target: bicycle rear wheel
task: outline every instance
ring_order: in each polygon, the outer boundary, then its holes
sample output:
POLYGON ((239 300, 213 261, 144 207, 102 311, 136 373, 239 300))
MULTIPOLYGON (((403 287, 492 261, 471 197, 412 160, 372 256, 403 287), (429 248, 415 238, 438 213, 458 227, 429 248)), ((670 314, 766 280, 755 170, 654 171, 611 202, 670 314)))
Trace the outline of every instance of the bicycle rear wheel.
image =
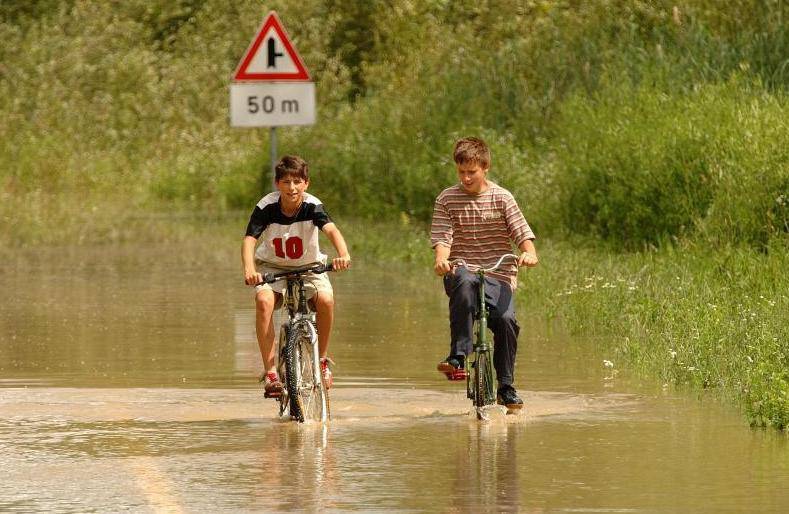
POLYGON ((286 352, 286 386, 288 393, 290 415, 300 423, 309 420, 322 422, 328 420, 328 396, 321 379, 319 364, 317 342, 317 334, 311 324, 303 324, 288 333, 286 352))

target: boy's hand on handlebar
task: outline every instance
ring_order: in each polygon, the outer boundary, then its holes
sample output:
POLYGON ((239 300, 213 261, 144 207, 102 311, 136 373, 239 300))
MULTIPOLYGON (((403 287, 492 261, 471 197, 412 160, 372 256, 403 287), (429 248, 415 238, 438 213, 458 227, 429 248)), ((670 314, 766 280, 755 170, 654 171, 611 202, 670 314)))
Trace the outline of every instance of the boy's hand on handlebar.
POLYGON ((336 257, 332 260, 332 266, 334 271, 340 271, 348 269, 351 267, 351 260, 350 256, 342 256, 336 257))
POLYGON ((434 270, 437 275, 442 276, 450 272, 452 267, 449 261, 445 259, 440 259, 435 261, 434 270))
POLYGON ((524 266, 529 267, 533 267, 537 266, 538 262, 537 255, 529 252, 524 252, 519 255, 517 262, 518 267, 522 267, 524 266))
POLYGON ((259 284, 263 281, 262 274, 256 271, 252 271, 248 272, 245 272, 245 284, 250 286, 259 284))

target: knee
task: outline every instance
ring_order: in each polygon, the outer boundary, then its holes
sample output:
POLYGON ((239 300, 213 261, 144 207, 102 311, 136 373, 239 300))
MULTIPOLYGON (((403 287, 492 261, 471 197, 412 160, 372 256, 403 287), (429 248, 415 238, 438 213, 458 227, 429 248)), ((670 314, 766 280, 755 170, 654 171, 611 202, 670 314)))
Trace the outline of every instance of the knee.
POLYGON ((275 301, 273 293, 266 291, 262 291, 257 294, 255 298, 255 302, 256 310, 261 313, 269 313, 273 312, 275 301))
POLYGON ((313 299, 315 303, 316 309, 321 310, 330 310, 334 308, 334 298, 332 293, 322 291, 317 293, 316 294, 313 299))
POLYGON ((465 270, 457 270, 454 278, 456 287, 468 288, 472 288, 476 289, 477 277, 471 273, 465 270))
POLYGON ((506 312, 500 319, 503 326, 507 328, 516 332, 516 334, 519 330, 519 325, 514 313, 512 312, 506 312))
POLYGON ((477 291, 477 286, 476 277, 470 273, 466 272, 461 273, 457 271, 455 276, 451 278, 451 284, 450 288, 451 292, 451 296, 471 299, 472 298, 476 297, 477 291))

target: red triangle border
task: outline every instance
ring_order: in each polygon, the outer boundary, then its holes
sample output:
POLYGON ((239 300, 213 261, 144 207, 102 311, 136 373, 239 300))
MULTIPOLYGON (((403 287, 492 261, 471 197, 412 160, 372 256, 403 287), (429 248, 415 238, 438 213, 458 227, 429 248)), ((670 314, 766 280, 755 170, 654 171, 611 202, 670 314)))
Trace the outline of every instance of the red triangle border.
POLYGON ((233 76, 233 81, 274 81, 278 80, 309 81, 310 77, 303 62, 290 41, 276 12, 271 11, 265 19, 252 42, 240 62, 233 76), (262 43, 264 37, 272 26, 277 33, 285 48, 297 68, 297 72, 283 73, 248 73, 247 69, 262 43))

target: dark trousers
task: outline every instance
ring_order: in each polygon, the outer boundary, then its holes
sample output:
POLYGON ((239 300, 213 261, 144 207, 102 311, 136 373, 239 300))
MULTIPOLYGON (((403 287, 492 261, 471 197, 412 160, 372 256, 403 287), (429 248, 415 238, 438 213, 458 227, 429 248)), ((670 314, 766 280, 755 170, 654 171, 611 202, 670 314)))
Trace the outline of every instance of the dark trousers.
MULTIPOLYGON (((489 312, 488 326, 494 335, 494 352, 493 359, 499 385, 512 385, 513 379, 515 358, 517 350, 517 339, 520 328, 516 318, 512 291, 509 285, 496 279, 485 277, 485 299, 489 312)), ((473 344, 473 322, 478 310, 479 277, 463 267, 459 267, 444 276, 445 291, 449 298, 449 309, 451 344, 450 355, 467 355, 471 353, 473 344)))

